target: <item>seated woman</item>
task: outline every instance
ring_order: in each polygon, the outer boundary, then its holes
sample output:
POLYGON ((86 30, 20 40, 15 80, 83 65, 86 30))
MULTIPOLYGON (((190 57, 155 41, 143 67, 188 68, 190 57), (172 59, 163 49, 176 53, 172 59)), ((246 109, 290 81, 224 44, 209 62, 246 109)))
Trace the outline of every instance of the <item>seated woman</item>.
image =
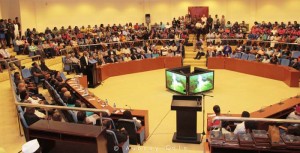
POLYGON ((133 117, 130 111, 127 110, 123 112, 123 119, 135 120, 134 121, 137 128, 138 129, 140 129, 142 127, 141 123, 140 119, 139 121, 136 117, 133 117))

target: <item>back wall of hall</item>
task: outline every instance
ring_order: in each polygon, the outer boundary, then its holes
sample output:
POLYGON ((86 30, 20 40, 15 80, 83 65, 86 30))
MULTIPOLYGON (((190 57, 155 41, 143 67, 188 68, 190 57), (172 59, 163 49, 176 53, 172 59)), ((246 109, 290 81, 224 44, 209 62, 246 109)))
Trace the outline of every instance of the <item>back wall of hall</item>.
POLYGON ((163 22, 171 21, 173 17, 176 17, 185 15, 189 6, 209 6, 209 13, 213 16, 216 14, 220 15, 225 15, 226 19, 232 22, 236 21, 240 22, 244 20, 251 25, 252 25, 254 21, 285 21, 283 22, 298 20, 299 22, 299 16, 296 12, 300 4, 300 0, 215 0, 134 0, 59 0, 0 0, 1 2, 0 14, 4 18, 13 18, 18 14, 20 17, 23 31, 27 28, 37 28, 37 30, 42 31, 47 27, 53 28, 55 26, 59 27, 68 25, 75 26, 89 25, 94 26, 95 24, 99 25, 101 23, 108 24, 119 23, 123 24, 128 22, 137 23, 135 22, 141 23, 145 21, 145 14, 151 14, 151 24, 162 21, 163 22))

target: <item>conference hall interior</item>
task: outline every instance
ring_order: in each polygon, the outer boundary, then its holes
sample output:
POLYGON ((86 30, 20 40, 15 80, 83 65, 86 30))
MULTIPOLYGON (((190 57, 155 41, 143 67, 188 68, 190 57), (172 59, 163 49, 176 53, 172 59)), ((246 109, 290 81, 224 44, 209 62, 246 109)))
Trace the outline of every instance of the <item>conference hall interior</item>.
POLYGON ((100 0, 0 0, 0 96, 1 100, 0 115, 0 153, 111 153, 146 152, 226 153, 300 153, 300 33, 298 9, 300 0, 112 0, 108 1, 100 0))

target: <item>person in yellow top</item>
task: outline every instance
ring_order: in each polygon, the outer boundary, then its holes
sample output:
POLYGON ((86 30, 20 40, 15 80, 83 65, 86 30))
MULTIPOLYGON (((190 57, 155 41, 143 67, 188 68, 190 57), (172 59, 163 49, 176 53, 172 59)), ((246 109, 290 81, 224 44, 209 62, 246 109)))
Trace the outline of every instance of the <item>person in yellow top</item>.
POLYGON ((119 38, 120 42, 125 42, 126 41, 126 37, 122 34, 120 34, 119 38))
POLYGON ((80 29, 81 34, 82 33, 86 33, 87 30, 86 29, 83 25, 80 29))

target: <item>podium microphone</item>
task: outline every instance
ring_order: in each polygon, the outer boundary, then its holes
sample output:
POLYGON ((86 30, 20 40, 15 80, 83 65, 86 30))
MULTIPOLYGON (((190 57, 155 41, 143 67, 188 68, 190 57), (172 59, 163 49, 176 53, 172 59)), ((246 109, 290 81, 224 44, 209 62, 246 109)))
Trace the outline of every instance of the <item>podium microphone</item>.
POLYGON ((127 105, 124 106, 129 107, 128 111, 132 111, 131 106, 127 105))

